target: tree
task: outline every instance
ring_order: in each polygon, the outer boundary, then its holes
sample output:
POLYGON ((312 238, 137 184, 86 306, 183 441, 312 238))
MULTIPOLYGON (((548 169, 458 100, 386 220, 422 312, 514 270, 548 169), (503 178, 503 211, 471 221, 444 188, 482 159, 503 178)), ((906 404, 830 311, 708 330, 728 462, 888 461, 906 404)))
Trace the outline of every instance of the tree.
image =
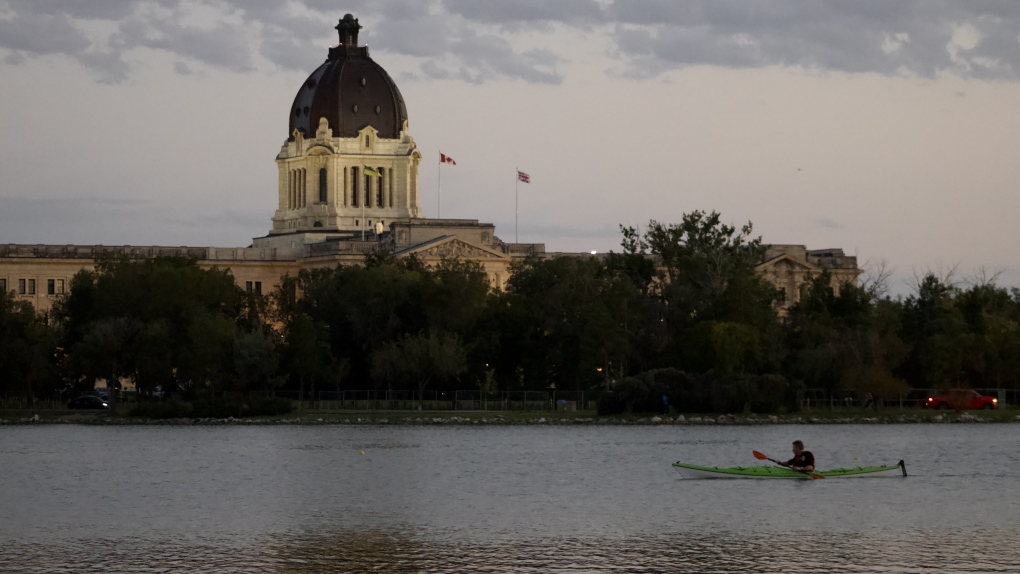
POLYGON ((844 390, 870 393, 877 398, 894 399, 908 392, 907 383, 894 375, 894 370, 901 365, 907 353, 907 347, 900 337, 900 313, 898 304, 888 299, 879 299, 876 290, 867 286, 859 287, 849 283, 840 284, 837 292, 827 271, 803 285, 800 301, 790 311, 787 341, 791 348, 791 356, 788 368, 792 374, 814 388, 825 388, 831 391, 844 390))
POLYGON ((248 391, 259 389, 269 392, 283 382, 277 375, 279 360, 275 351, 275 345, 272 339, 262 331, 253 331, 238 336, 233 342, 233 360, 239 391, 248 391))
POLYGON ((111 412, 116 410, 117 397, 120 387, 120 380, 129 376, 134 372, 135 345, 142 327, 139 322, 127 317, 111 317, 92 322, 81 341, 74 347, 73 352, 79 358, 83 372, 91 374, 91 380, 105 379, 108 391, 111 412))
POLYGON ((199 393, 213 383, 222 385, 233 372, 233 342, 237 332, 260 327, 262 313, 252 307, 242 318, 241 312, 248 304, 245 296, 227 270, 200 268, 196 261, 182 258, 158 258, 136 261, 121 257, 97 258, 95 271, 81 271, 72 278, 70 294, 56 302, 51 313, 52 321, 59 331, 61 347, 65 350, 64 376, 77 384, 93 384, 96 378, 108 378, 114 370, 121 376, 133 379, 142 391, 147 391, 158 385, 168 392, 181 391, 187 394, 199 393))
POLYGON ((295 316, 286 327, 285 338, 288 371, 292 377, 298 378, 299 386, 299 400, 304 402, 304 386, 306 381, 311 383, 313 400, 315 381, 328 376, 328 370, 333 360, 330 349, 327 328, 315 321, 306 314, 302 313, 295 316))
POLYGON ((662 270, 654 287, 654 294, 661 302, 661 321, 664 325, 669 347, 667 365, 695 372, 725 366, 706 362, 707 358, 720 355, 713 353, 709 335, 714 328, 706 322, 732 323, 746 325, 755 332, 760 359, 743 367, 766 371, 779 369, 780 341, 775 305, 781 299, 781 292, 757 273, 757 266, 764 261, 765 248, 759 237, 753 237, 750 222, 739 229, 722 223, 720 213, 696 211, 684 215, 678 224, 667 224, 651 221, 643 239, 636 243, 636 231, 625 227, 625 245, 640 249, 647 248, 658 260, 662 270))
POLYGON ((447 379, 461 375, 467 370, 465 352, 458 339, 454 334, 432 332, 404 337, 398 341, 385 345, 373 352, 372 363, 376 373, 382 378, 402 379, 413 383, 419 395, 419 410, 423 409, 424 391, 430 382, 436 379, 447 379))
MULTIPOLYGON (((56 333, 45 323, 45 317, 37 314, 30 303, 18 300, 9 292, 0 292, 0 393, 24 397, 33 402, 42 389, 40 385, 44 383, 52 383, 54 376, 54 356, 56 344, 56 333)), ((47 391, 53 389, 53 384, 47 384, 47 391)))

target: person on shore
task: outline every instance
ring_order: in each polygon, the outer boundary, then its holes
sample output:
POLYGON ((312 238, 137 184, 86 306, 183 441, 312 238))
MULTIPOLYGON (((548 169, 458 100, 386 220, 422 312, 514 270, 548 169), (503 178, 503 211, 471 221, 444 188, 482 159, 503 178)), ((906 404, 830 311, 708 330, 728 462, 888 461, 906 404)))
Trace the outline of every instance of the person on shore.
POLYGON ((864 410, 875 405, 875 401, 873 395, 869 392, 867 392, 864 397, 865 401, 863 406, 864 410))
POLYGON ((778 463, 784 466, 790 467, 792 470, 804 472, 811 472, 815 470, 815 460, 813 454, 809 451, 805 450, 803 442, 799 440, 795 440, 792 444, 794 457, 788 461, 778 463))

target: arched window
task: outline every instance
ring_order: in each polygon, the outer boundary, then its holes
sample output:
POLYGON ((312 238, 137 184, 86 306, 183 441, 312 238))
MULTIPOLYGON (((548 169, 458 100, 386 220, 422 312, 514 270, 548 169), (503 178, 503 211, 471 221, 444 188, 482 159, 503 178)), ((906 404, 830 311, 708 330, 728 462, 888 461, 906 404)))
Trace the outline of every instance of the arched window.
POLYGON ((377 178, 376 201, 376 207, 385 207, 384 200, 384 193, 385 169, 380 167, 376 169, 381 175, 377 178))
POLYGON ((328 191, 327 184, 328 180, 326 167, 319 170, 319 203, 326 203, 328 198, 328 191))
POLYGON ((359 185, 358 168, 352 166, 351 171, 352 190, 351 201, 351 207, 359 207, 359 185))
POLYGON ((364 183, 365 195, 364 199, 365 203, 365 207, 372 207, 371 198, 371 176, 365 173, 364 178, 364 183))
POLYGON ((388 188, 388 204, 391 209, 394 205, 393 194, 393 174, 391 168, 389 175, 390 177, 387 178, 388 188))

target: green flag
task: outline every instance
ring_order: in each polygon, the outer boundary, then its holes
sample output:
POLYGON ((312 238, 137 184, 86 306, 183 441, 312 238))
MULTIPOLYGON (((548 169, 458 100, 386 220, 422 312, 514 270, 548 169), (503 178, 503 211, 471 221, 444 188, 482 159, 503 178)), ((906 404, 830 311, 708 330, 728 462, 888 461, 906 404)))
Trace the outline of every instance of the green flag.
POLYGON ((381 173, 375 169, 368 166, 363 166, 363 170, 365 175, 376 177, 382 177, 381 173))

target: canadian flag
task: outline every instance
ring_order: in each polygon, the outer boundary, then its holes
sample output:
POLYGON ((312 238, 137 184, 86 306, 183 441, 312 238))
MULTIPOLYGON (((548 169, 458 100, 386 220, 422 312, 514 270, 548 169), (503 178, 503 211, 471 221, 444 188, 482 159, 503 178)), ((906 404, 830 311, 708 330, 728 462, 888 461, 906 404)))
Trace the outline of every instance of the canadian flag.
POLYGON ((525 183, 529 183, 530 185, 530 175, 526 173, 522 172, 518 170, 517 175, 518 173, 518 180, 525 183))
POLYGON ((456 161, 451 157, 441 153, 440 156, 440 163, 448 163, 454 165, 456 165, 456 161))

